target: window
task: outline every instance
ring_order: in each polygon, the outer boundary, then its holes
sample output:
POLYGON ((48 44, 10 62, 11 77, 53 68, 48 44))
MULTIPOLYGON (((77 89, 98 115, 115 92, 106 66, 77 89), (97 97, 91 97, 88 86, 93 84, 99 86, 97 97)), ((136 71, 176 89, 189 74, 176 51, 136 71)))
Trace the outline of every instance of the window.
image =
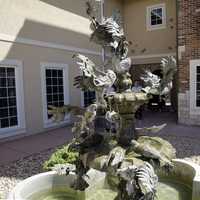
POLYGON ((11 67, 6 67, 1 65, 0 68, 0 127, 2 128, 6 128, 16 126, 18 125, 17 112, 16 90, 15 75, 15 68, 11 67))
POLYGON ((84 107, 87 107, 95 102, 96 98, 96 96, 95 91, 84 91, 84 107))
POLYGON ((7 60, 8 61, 4 61, 0 62, 0 135, 1 138, 3 134, 6 134, 11 131, 15 132, 17 134, 16 128, 17 129, 21 129, 25 128, 24 119, 24 112, 23 105, 24 107, 23 99, 23 95, 22 74, 22 65, 20 62, 7 60))
POLYGON ((190 63, 190 114, 198 114, 199 116, 200 110, 200 60, 191 60, 190 63))
MULTIPOLYGON (((51 119, 52 116, 48 114, 48 106, 52 105, 57 107, 61 107, 64 105, 69 104, 68 85, 68 71, 67 73, 68 66, 64 64, 44 63, 42 65, 42 85, 43 91, 42 89, 43 95, 43 111, 45 126, 47 127, 56 125, 51 119)), ((66 116, 66 120, 68 119, 66 116)))
MULTIPOLYGON (((46 94, 47 108, 50 104, 51 105, 58 107, 62 107, 64 104, 64 83, 63 79, 64 75, 63 73, 63 69, 47 69, 49 68, 45 69, 46 81, 46 94)), ((50 114, 49 116, 48 114, 48 119, 51 118, 50 114)))
POLYGON ((196 107, 200 107, 200 65, 196 67, 196 107))
POLYGON ((166 27, 166 13, 165 4, 158 4, 160 5, 156 5, 147 7, 147 30, 152 30, 161 29, 166 27))

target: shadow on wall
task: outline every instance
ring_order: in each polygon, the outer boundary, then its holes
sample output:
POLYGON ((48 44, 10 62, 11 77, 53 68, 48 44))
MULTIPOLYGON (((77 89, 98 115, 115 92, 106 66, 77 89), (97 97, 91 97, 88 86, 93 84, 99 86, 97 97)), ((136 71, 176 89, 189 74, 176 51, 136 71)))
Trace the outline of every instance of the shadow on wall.
POLYGON ((69 46, 73 46, 79 48, 94 50, 96 50, 97 46, 92 43, 89 42, 90 34, 87 35, 80 32, 75 31, 67 29, 68 28, 62 28, 56 27, 42 23, 37 22, 30 20, 26 20, 23 26, 17 36, 17 38, 23 38, 40 41, 64 45, 69 46))
MULTIPOLYGON (((87 17, 84 7, 85 9, 85 4, 87 0, 83 0, 79 1, 75 0, 40 0, 40 1, 51 5, 64 10, 74 13, 87 18, 87 17), (80 5, 81 3, 81 7, 80 5)), ((100 3, 97 2, 96 5, 97 9, 101 8, 100 7, 100 3)))
MULTIPOLYGON (((79 102, 80 93, 73 85, 73 77, 78 74, 78 68, 72 58, 73 55, 79 52, 73 50, 69 51, 68 50, 60 49, 56 45, 55 47, 50 45, 52 47, 44 46, 47 44, 66 45, 83 49, 89 50, 94 53, 99 51, 96 46, 89 42, 89 35, 78 33, 71 30, 65 29, 60 28, 37 22, 29 20, 26 20, 23 26, 13 42, 8 39, 0 39, 1 48, 0 57, 4 59, 0 61, 14 60, 18 60, 23 62, 23 75, 24 95, 25 103, 26 125, 28 134, 33 134, 38 133, 44 131, 42 99, 41 90, 41 73, 40 62, 65 63, 69 65, 69 80, 70 100, 73 104, 77 105, 79 102)), ((98 59, 100 55, 88 55, 87 52, 85 54, 92 58, 98 59)))

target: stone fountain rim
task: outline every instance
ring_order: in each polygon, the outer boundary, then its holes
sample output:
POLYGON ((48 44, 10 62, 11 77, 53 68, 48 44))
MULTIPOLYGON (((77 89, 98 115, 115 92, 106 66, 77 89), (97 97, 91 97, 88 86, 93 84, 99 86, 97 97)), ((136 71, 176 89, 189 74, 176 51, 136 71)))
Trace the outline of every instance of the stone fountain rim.
POLYGON ((194 176, 193 181, 197 181, 200 182, 200 165, 198 165, 190 161, 189 161, 182 159, 173 159, 172 161, 175 163, 181 163, 191 167, 194 171, 195 172, 194 176))
MULTIPOLYGON (((48 171, 50 172, 45 172, 34 175, 24 180, 17 184, 14 188, 8 195, 7 200, 14 200, 16 199, 21 200, 25 200, 25 199, 20 197, 20 193, 23 189, 24 185, 26 185, 28 183, 46 176, 46 177, 50 176, 54 176, 57 175, 57 172, 53 171, 48 171)), ((188 161, 181 159, 173 159, 172 161, 177 164, 180 163, 185 165, 189 167, 193 170, 194 174, 193 181, 193 189, 195 189, 194 186, 195 182, 196 183, 200 184, 200 166, 190 161, 188 161)), ((197 191, 193 191, 193 195, 194 197, 194 193, 197 191)), ((195 198, 192 199, 196 200, 195 198)))

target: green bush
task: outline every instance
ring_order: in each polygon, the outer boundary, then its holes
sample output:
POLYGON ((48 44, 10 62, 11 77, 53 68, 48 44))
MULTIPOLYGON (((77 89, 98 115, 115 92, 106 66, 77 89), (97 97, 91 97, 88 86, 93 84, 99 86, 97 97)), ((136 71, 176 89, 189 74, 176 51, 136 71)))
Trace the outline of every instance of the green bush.
POLYGON ((68 163, 73 164, 75 163, 77 159, 79 154, 77 154, 79 153, 71 150, 69 150, 69 145, 66 145, 61 148, 56 150, 51 156, 49 160, 45 161, 45 162, 43 166, 44 170, 48 170, 47 171, 51 170, 51 168, 57 164, 63 164, 68 163))

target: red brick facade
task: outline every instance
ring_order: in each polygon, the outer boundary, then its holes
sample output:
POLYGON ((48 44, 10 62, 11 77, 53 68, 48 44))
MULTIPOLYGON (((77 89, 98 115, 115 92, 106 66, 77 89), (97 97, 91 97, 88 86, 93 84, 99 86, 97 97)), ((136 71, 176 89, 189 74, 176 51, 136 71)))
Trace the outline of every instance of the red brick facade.
POLYGON ((200 0, 177 0, 177 5, 178 25, 177 29, 178 33, 178 59, 179 57, 178 66, 178 89, 179 87, 178 96, 178 114, 180 123, 200 125, 200 107, 197 107, 196 100, 197 99, 196 94, 196 68, 190 63, 197 62, 199 66, 200 62, 200 0))
POLYGON ((179 51, 181 58, 179 61, 179 92, 183 93, 189 90, 189 61, 192 59, 200 59, 200 0, 178 0, 178 7, 177 5, 178 13, 178 45, 179 49, 184 49, 181 54, 179 51))

